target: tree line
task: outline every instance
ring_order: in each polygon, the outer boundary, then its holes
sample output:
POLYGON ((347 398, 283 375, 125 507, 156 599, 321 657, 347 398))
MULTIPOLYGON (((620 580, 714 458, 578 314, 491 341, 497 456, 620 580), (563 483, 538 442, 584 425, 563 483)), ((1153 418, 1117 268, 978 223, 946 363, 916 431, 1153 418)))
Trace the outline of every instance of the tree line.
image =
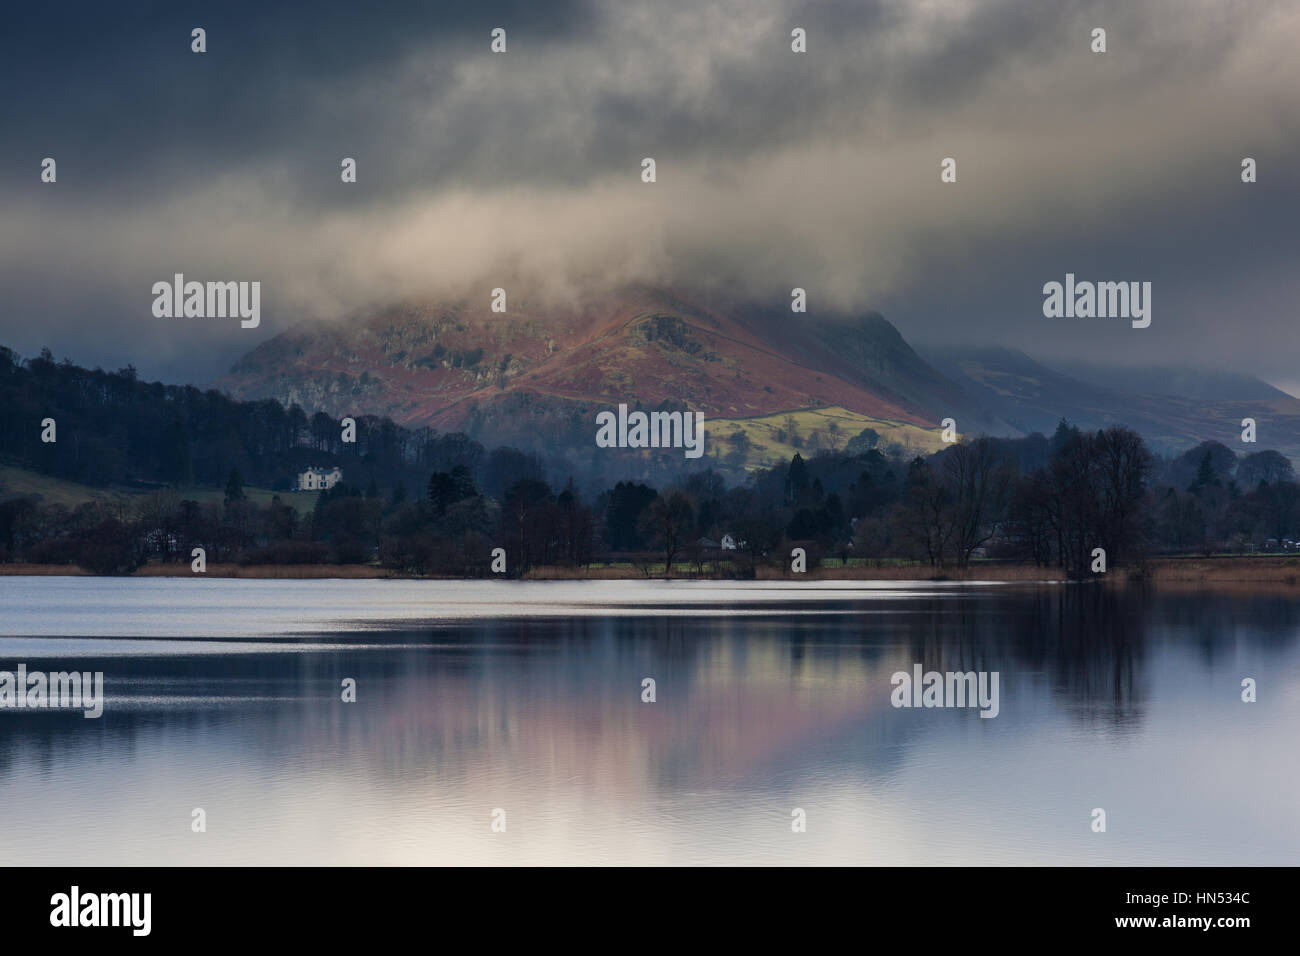
POLYGON ((829 453, 756 472, 747 483, 730 485, 712 468, 685 474, 669 488, 622 480, 591 497, 570 478, 556 488, 536 459, 518 452, 509 456, 516 466, 508 482, 486 465, 496 454, 476 455, 474 444, 457 439, 463 459, 431 473, 416 496, 404 482, 339 485, 313 496, 276 495, 262 505, 249 498, 239 468, 229 472, 221 501, 200 502, 170 488, 72 508, 0 489, 0 561, 82 565, 101 573, 127 573, 150 561, 189 562, 193 548, 202 547, 209 561, 258 565, 374 563, 406 574, 486 575, 493 549, 503 548, 510 575, 545 566, 578 568, 600 561, 629 561, 651 574, 691 571, 751 576, 759 566, 784 564, 792 547, 804 547, 813 565, 828 558, 918 562, 936 571, 987 559, 1064 568, 1072 576, 1086 576, 1096 548, 1104 549, 1109 568, 1137 565, 1152 555, 1284 550, 1300 535, 1300 490, 1288 460, 1268 451, 1239 458, 1222 445, 1209 442, 1167 461, 1152 455, 1138 435, 1122 426, 1086 433, 1063 422, 1054 435, 1014 439, 973 438, 911 461, 879 452, 829 453), (293 506, 310 499, 310 512, 293 506))
POLYGON ((127 573, 150 561, 188 562, 194 548, 203 548, 208 561, 251 564, 376 564, 407 574, 487 575, 493 550, 504 549, 508 574, 613 561, 635 564, 647 574, 680 571, 748 576, 765 564, 787 566, 791 548, 804 547, 812 565, 828 559, 919 562, 935 572, 988 559, 1062 568, 1073 577, 1087 575, 1095 548, 1104 549, 1109 567, 1132 566, 1154 555, 1287 550, 1300 535, 1300 489, 1290 462, 1274 450, 1239 454, 1210 441, 1170 458, 1154 455, 1138 434, 1121 426, 1086 432, 1063 421, 1051 437, 969 438, 928 456, 911 456, 864 433, 844 446, 755 471, 739 482, 702 462, 659 480, 603 482, 599 474, 512 448, 487 448, 466 434, 404 429, 384 418, 357 417, 356 444, 341 442, 338 420, 269 402, 238 402, 218 392, 139 382, 133 370, 89 371, 43 355, 25 362, 0 348, 0 394, 7 412, 0 422, 0 461, 85 483, 134 489, 135 494, 71 507, 0 489, 0 561, 79 565, 100 573, 127 573), (342 464, 346 482, 313 496, 289 493, 294 473, 309 464, 342 464), (35 424, 48 416, 59 420, 59 442, 42 444, 35 424), (201 486, 225 489, 220 499, 191 496, 201 486), (284 489, 274 497, 249 495, 252 487, 284 489))

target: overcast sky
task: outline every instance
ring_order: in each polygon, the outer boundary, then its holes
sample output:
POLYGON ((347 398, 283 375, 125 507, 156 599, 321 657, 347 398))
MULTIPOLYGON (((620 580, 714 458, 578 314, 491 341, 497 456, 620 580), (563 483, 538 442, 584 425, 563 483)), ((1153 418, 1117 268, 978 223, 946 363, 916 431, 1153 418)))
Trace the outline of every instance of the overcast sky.
POLYGON ((722 282, 746 296, 787 300, 792 286, 807 288, 811 311, 878 308, 912 341, 1009 345, 1043 357, 1203 365, 1251 372, 1300 392, 1300 174, 1300 5, 1290 0, 812 2, 628 0, 602 2, 318 3, 290 8, 225 0, 208 4, 25 4, 7 10, 0 50, 0 342, 30 356, 43 346, 86 365, 136 365, 145 377, 208 382, 254 344, 300 320, 348 315, 405 298, 481 297, 507 282, 513 294, 573 296, 633 279, 682 286, 722 282), (197 280, 261 280, 264 322, 257 331, 219 320, 153 318, 151 285, 178 272, 197 280), (1082 279, 1152 281, 1152 326, 1138 331, 1122 320, 1044 319, 1042 285, 1070 272, 1082 279), (357 158, 358 183, 340 183, 341 158, 357 158), (941 158, 957 159, 957 183, 939 182, 941 158), (1241 159, 1257 159, 1259 183, 1241 183, 1241 159), (192 27, 207 29, 207 53, 190 53, 192 27), (40 183, 42 158, 57 159, 57 184, 40 183), (641 183, 641 159, 656 158, 658 183, 641 183), (507 30, 507 53, 489 52, 492 28, 507 30), (1107 53, 1090 52, 1092 28, 1107 29, 1107 53), (792 28, 806 28, 808 53, 790 51, 792 28))

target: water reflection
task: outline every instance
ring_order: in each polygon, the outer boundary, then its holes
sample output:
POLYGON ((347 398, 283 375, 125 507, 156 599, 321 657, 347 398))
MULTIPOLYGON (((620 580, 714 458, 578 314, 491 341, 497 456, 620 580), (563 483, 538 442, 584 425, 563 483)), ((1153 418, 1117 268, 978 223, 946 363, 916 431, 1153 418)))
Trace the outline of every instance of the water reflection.
POLYGON ((1158 594, 1080 586, 1016 586, 863 594, 850 590, 757 601, 701 599, 698 614, 589 613, 496 619, 482 617, 415 628, 315 635, 297 640, 132 641, 130 654, 101 639, 0 638, 0 668, 65 669, 69 661, 106 672, 105 716, 0 711, 0 804, 16 836, 0 849, 2 862, 132 863, 947 862, 1293 862, 1300 843, 1294 719, 1300 712, 1300 602, 1284 596, 1158 594), (996 720, 980 720, 976 710, 897 710, 890 706, 891 675, 918 662, 927 670, 1000 672, 1002 708, 996 720), (1105 805, 1114 827, 1105 835, 1090 834, 1086 813, 1105 805), (1241 676, 1260 679, 1260 703, 1239 702, 1241 676), (191 834, 188 813, 199 805, 209 814, 209 833, 191 834), (796 805, 808 811, 809 833, 790 834, 789 813, 796 805), (497 806, 509 813, 508 834, 491 834, 488 814, 497 806), (341 703, 340 683, 357 680, 357 703, 341 703), (656 680, 657 702, 641 702, 642 678, 656 680))

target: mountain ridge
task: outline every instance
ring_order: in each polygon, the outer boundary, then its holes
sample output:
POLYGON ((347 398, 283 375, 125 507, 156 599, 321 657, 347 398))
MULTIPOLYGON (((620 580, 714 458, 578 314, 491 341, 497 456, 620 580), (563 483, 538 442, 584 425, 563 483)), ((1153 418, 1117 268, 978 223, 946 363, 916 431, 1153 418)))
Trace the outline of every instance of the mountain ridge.
POLYGON ((463 428, 496 438, 526 438, 527 428, 512 427, 531 407, 541 421, 587 415, 595 406, 690 407, 712 419, 744 419, 771 415, 784 410, 839 406, 862 416, 913 427, 938 428, 942 418, 975 404, 917 355, 893 326, 877 313, 825 318, 798 315, 762 305, 642 288, 576 307, 547 307, 517 301, 505 315, 465 303, 392 308, 352 322, 300 325, 264 343, 239 360, 217 384, 239 398, 273 398, 338 415, 364 413, 386 415, 401 423, 449 430, 463 428))
MULTIPOLYGON (((468 301, 396 306, 342 321, 302 323, 251 350, 215 384, 242 399, 272 398, 336 417, 375 413, 408 426, 465 431, 482 441, 535 449, 591 446, 596 411, 623 403, 647 409, 690 408, 713 420, 740 422, 801 410, 840 408, 890 442, 892 430, 915 437, 918 429, 937 432, 945 418, 955 418, 959 433, 1011 436, 1052 431, 1062 418, 1088 429, 1125 424, 1147 437, 1157 451, 1172 454, 1205 440, 1240 441, 1241 419, 1254 417, 1268 431, 1268 444, 1300 463, 1300 401, 1249 376, 1220 372, 1213 381, 1197 382, 1194 370, 1171 369, 1144 381, 1169 388, 1188 381, 1190 396, 1140 392, 1122 386, 1144 385, 1141 371, 1101 369, 1092 381, 1083 366, 1052 367, 1017 349, 994 346, 912 347, 898 329, 877 312, 794 314, 787 307, 707 293, 639 286, 578 303, 552 304, 514 299, 505 315, 468 301)), ((853 435, 824 436, 832 445, 853 435)))
POLYGON ((1220 398, 1206 398, 1195 395, 1173 395, 1150 391, 1120 390, 1107 383, 1153 386, 1197 373, 1192 369, 1168 369, 1143 384, 1140 369, 1103 372, 1101 384, 1075 375, 1088 374, 1090 366, 1076 362, 1062 365, 1068 372, 1049 366, 1017 349, 995 346, 934 346, 922 349, 923 356, 992 413, 1022 430, 1050 433, 1062 418, 1083 428, 1102 428, 1117 424, 1126 425, 1144 436, 1156 451, 1172 455, 1209 439, 1233 446, 1241 443, 1242 419, 1255 419, 1259 447, 1273 448, 1300 463, 1300 400, 1258 379, 1238 373, 1218 373, 1218 380, 1205 386, 1201 394, 1218 394, 1220 398))

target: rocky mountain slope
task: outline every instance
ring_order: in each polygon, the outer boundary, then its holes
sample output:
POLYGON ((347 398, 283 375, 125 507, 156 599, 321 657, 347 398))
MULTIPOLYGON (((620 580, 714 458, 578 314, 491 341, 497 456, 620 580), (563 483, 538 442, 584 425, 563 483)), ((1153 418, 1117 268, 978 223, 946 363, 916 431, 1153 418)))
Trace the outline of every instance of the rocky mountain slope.
POLYGON ((740 431, 769 438, 771 454, 789 452, 783 416, 812 409, 834 409, 835 431, 817 437, 815 447, 841 446, 864 428, 922 451, 936 440, 941 420, 954 417, 961 432, 1009 435, 1052 431, 1061 418, 1091 428, 1123 423, 1140 431, 1160 452, 1177 453, 1204 440, 1239 441, 1243 417, 1259 422, 1259 448, 1274 448, 1300 462, 1300 401, 1248 376, 1220 375, 1212 382, 1181 369, 1126 377, 1115 371, 1062 373, 1013 349, 956 347, 915 352, 891 324, 876 313, 845 315, 793 314, 783 303, 763 304, 663 289, 635 288, 575 306, 510 300, 508 313, 493 313, 485 301, 407 306, 335 323, 305 323, 251 350, 216 385, 240 398, 273 398, 334 416, 378 414, 410 426, 466 431, 484 443, 550 451, 592 448, 596 412, 623 403, 644 409, 688 409, 704 413, 713 440, 740 431))
POLYGON ((787 309, 690 297, 661 290, 638 289, 580 307, 546 306, 510 301, 508 313, 492 313, 486 303, 400 308, 350 322, 305 324, 262 344, 237 363, 218 386, 241 398, 271 397, 337 416, 364 413, 385 415, 407 425, 466 430, 480 439, 531 446, 539 441, 591 443, 595 411, 622 403, 641 408, 687 408, 705 413, 706 420, 756 418, 800 409, 838 407, 872 422, 937 429, 941 418, 963 414, 962 429, 1006 428, 976 409, 971 399, 920 358, 888 322, 876 314, 829 318, 793 314, 787 309))

